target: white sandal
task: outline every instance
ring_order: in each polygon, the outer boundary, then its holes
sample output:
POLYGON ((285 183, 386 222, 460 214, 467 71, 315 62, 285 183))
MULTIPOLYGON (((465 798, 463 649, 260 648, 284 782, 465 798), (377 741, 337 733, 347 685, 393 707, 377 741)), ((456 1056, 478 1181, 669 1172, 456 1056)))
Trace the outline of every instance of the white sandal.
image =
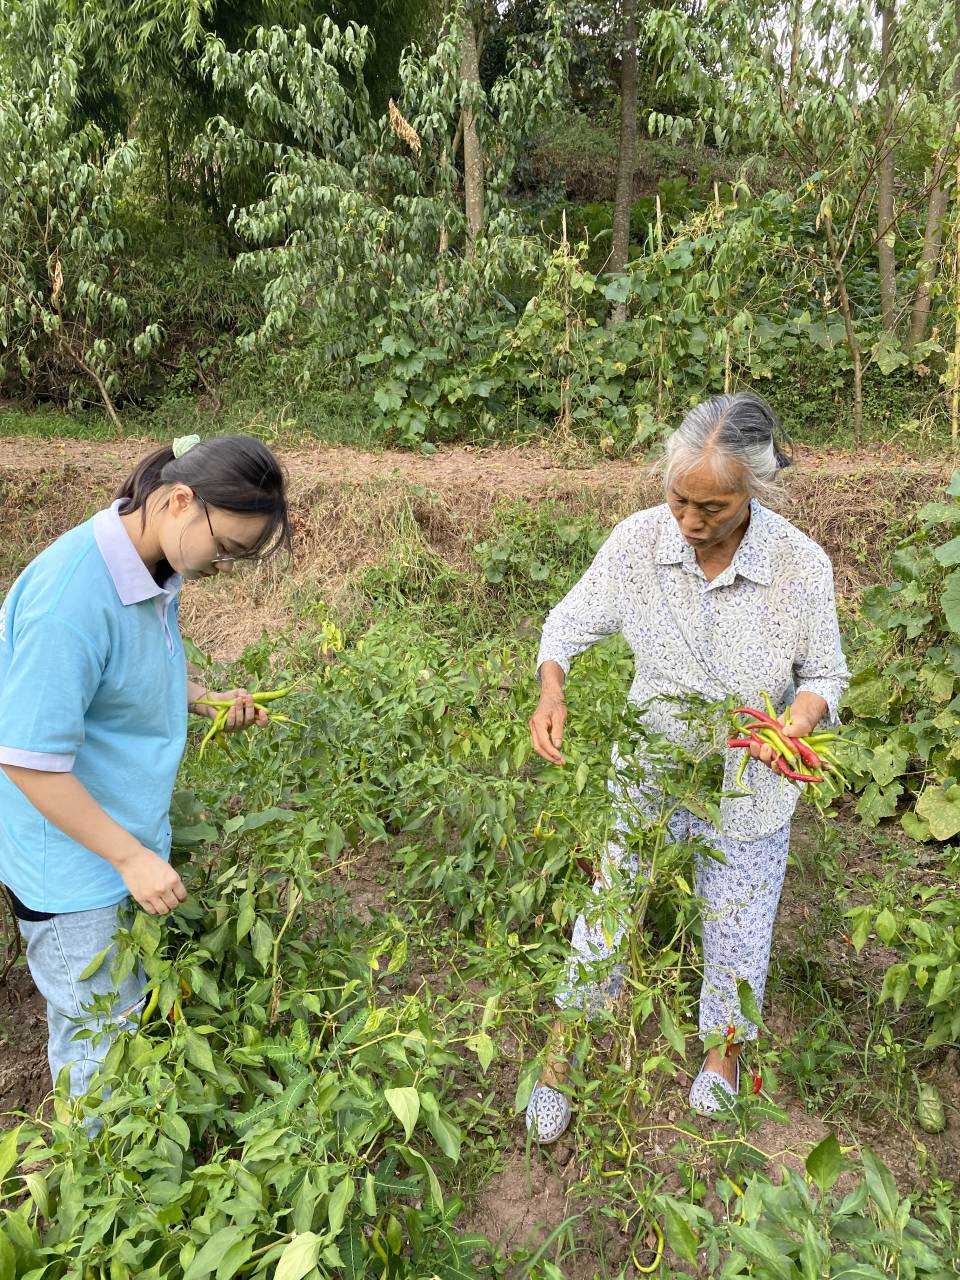
POLYGON ((548 1145, 558 1140, 567 1129, 572 1117, 572 1109, 569 1100, 561 1091, 539 1081, 534 1087, 526 1109, 526 1129, 540 1145, 548 1145))
POLYGON ((733 1110, 739 1093, 740 1077, 739 1060, 736 1065, 736 1086, 731 1085, 722 1075, 715 1071, 703 1068, 693 1082, 689 1095, 690 1106, 697 1113, 703 1116, 729 1115, 733 1110))

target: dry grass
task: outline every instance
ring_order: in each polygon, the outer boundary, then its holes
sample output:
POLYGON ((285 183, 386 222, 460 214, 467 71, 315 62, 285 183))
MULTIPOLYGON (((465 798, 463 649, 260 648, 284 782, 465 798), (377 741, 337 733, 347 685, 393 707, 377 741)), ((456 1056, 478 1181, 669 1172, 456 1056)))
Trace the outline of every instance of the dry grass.
MULTIPOLYGON (((554 498, 573 514, 589 514, 604 526, 661 499, 660 478, 639 464, 612 463, 580 470, 562 470, 543 452, 492 451, 488 454, 455 451, 430 459, 363 455, 325 450, 291 460, 293 508, 297 555, 292 568, 280 560, 238 573, 235 580, 193 584, 185 597, 184 624, 199 646, 223 658, 233 658, 265 631, 272 636, 292 625, 303 605, 321 599, 343 605, 362 571, 390 559, 395 547, 417 542, 441 564, 463 569, 471 564, 471 549, 488 531, 503 500, 554 498), (336 470, 328 463, 332 457, 344 463, 336 470)), ((949 472, 948 465, 879 457, 810 458, 789 477, 784 513, 823 546, 834 562, 839 594, 852 604, 865 586, 880 579, 903 520, 941 489, 949 472)), ((106 452, 90 445, 91 457, 53 452, 29 468, 21 455, 8 467, 0 456, 0 488, 2 494, 0 586, 4 591, 24 564, 54 537, 107 503, 116 483, 129 467, 128 450, 106 452)))

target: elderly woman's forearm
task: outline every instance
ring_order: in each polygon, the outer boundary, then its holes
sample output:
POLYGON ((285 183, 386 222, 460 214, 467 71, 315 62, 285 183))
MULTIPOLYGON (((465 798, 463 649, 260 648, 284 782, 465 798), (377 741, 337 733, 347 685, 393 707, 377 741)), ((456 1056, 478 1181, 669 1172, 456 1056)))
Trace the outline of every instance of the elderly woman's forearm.
POLYGON ((558 662, 551 660, 546 660, 541 665, 538 672, 541 686, 541 696, 561 695, 565 681, 565 673, 563 668, 558 662))
POLYGON ((791 718, 795 725, 805 731, 800 733, 800 737, 812 730, 829 712, 830 708, 825 699, 811 691, 799 691, 791 705, 791 718))

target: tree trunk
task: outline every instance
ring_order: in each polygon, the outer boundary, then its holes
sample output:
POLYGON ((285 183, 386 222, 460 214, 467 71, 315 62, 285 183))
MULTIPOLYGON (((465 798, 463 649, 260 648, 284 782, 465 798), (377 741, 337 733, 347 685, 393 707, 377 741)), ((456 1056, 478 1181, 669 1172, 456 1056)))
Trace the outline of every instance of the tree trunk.
MULTIPOLYGON (((623 0, 623 6, 620 141, 609 268, 611 272, 623 272, 628 260, 637 137, 638 60, 637 55, 637 0, 623 0)), ((610 319, 611 324, 620 324, 626 319, 626 303, 622 302, 613 304, 610 319)))
POLYGON ((791 112, 795 109, 798 67, 800 50, 802 46, 803 26, 803 5, 802 0, 794 0, 794 6, 789 61, 788 88, 786 98, 788 108, 791 112))
POLYGON ((853 417, 855 438, 859 442, 862 436, 863 414, 862 369, 862 355, 855 329, 851 304, 846 285, 845 271, 830 216, 825 214, 823 220, 829 255, 836 279, 842 317, 844 322, 846 340, 853 368, 854 386, 853 417))
MULTIPOLYGON (((951 397, 951 435, 954 454, 956 454, 960 440, 960 147, 957 149, 954 188, 954 221, 955 243, 954 270, 954 342, 951 397)), ((954 138, 960 143, 960 125, 954 138)))
MULTIPOLYGON (((929 196, 924 239, 919 262, 918 279, 912 307, 909 332, 909 345, 912 347, 925 340, 930 310, 930 288, 937 271, 941 248, 943 228, 948 209, 948 194, 942 185, 948 166, 947 152, 950 144, 945 142, 934 163, 934 182, 929 196)), ((953 120, 955 144, 960 143, 960 122, 955 114, 960 110, 960 59, 953 72, 951 100, 948 104, 947 121, 953 120)), ((954 0, 955 28, 960 40, 960 0, 954 0)))
POLYGON ((896 82, 892 52, 892 45, 896 13, 896 0, 881 0, 881 65, 879 89, 884 117, 884 131, 881 145, 885 148, 879 165, 878 192, 878 231, 879 287, 882 325, 886 331, 893 332, 896 326, 896 269, 894 239, 895 231, 894 205, 895 149, 892 138, 894 126, 896 82))
POLYGON ((911 348, 925 340, 930 310, 930 288, 935 276, 940 255, 943 225, 948 206, 948 194, 941 182, 946 167, 942 157, 937 161, 937 177, 929 195, 924 239, 918 266, 918 279, 911 312, 908 340, 908 344, 911 348))
POLYGON ((480 93, 479 66, 476 36, 469 13, 464 13, 461 31, 461 78, 467 87, 468 99, 464 104, 462 113, 463 133, 465 210, 467 229, 466 253, 468 258, 474 257, 477 240, 482 234, 484 223, 484 178, 483 157, 472 104, 473 96, 480 93))

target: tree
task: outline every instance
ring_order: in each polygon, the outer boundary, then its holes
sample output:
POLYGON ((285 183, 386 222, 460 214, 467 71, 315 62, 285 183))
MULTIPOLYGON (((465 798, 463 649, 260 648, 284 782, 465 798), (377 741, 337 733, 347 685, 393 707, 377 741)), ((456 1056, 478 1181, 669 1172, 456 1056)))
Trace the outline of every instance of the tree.
POLYGON ((956 132, 960 118, 960 0, 954 0, 954 47, 956 54, 953 65, 951 92, 945 104, 943 131, 939 147, 934 151, 931 166, 930 191, 927 208, 921 253, 918 265, 917 280, 911 311, 907 346, 912 350, 926 339, 931 304, 931 291, 936 275, 941 252, 942 235, 949 204, 949 193, 946 183, 949 176, 951 146, 960 153, 960 139, 956 132))
MULTIPOLYGON (((610 272, 625 271, 629 254, 630 228, 636 160, 637 134, 638 63, 637 46, 637 0, 623 0, 622 9, 623 24, 621 54, 622 61, 619 151, 612 231, 612 245, 609 263, 610 272)), ((626 317, 626 302, 614 303, 611 313, 611 323, 622 323, 626 317)))
POLYGON ((477 123, 477 106, 481 93, 476 32, 472 14, 466 7, 460 17, 460 63, 462 106, 461 116, 464 159, 464 183, 467 245, 467 257, 473 257, 484 226, 484 163, 477 123))
POLYGON ((118 225, 117 208, 140 158, 136 141, 110 140, 92 122, 75 127, 79 66, 68 43, 60 46, 46 75, 38 68, 34 85, 20 84, 0 100, 0 381, 14 373, 27 386, 41 369, 48 385, 66 384, 68 392, 84 398, 78 388, 88 382, 116 424, 114 398, 119 387, 116 369, 121 360, 143 359, 162 337, 158 323, 140 323, 126 294, 125 239, 118 225))
POLYGON ((467 325, 501 305, 503 291, 540 265, 542 252, 503 197, 524 143, 547 116, 565 80, 566 50, 558 9, 550 5, 535 51, 516 50, 510 69, 486 90, 463 79, 463 33, 454 14, 444 23, 432 47, 410 46, 400 61, 397 95, 383 118, 373 114, 363 75, 371 41, 365 29, 324 21, 315 41, 305 29, 258 28, 245 52, 235 53, 218 40, 208 41, 204 64, 218 92, 243 95, 249 106, 242 128, 226 117, 214 118, 208 128, 208 155, 227 172, 259 158, 270 173, 257 197, 235 210, 231 225, 246 246, 236 266, 264 283, 265 324, 244 345, 266 344, 291 331, 325 337, 313 352, 326 368, 331 358, 368 352, 371 337, 398 332, 414 336, 419 345, 455 349, 467 325), (470 106, 481 153, 483 187, 460 194, 451 157, 461 113, 470 106), (438 246, 444 257, 438 272, 438 246))
POLYGON ((879 96, 882 123, 879 144, 881 151, 878 168, 877 243, 881 318, 884 329, 892 333, 896 327, 896 292, 895 219, 894 198, 896 149, 893 139, 896 131, 897 81, 893 52, 896 0, 882 0, 880 7, 881 30, 879 96))
POLYGON ((884 323, 893 317, 895 292, 894 260, 884 252, 883 304, 866 283, 867 269, 879 244, 897 236, 900 225, 924 207, 928 189, 922 181, 911 181, 902 200, 895 204, 896 186, 889 162, 909 150, 910 164, 921 172, 955 127, 944 119, 957 45, 953 16, 927 0, 901 0, 897 15, 887 0, 886 35, 875 30, 873 5, 865 0, 818 0, 803 11, 777 0, 709 0, 697 22, 678 13, 651 12, 647 26, 658 43, 667 80, 699 99, 698 119, 654 116, 651 126, 672 136, 711 134, 717 145, 756 153, 776 164, 798 220, 810 219, 813 233, 805 270, 825 310, 839 312, 853 376, 853 422, 859 435, 863 414, 863 367, 871 359, 885 372, 910 361, 884 323), (799 22, 805 38, 788 42, 799 22))

